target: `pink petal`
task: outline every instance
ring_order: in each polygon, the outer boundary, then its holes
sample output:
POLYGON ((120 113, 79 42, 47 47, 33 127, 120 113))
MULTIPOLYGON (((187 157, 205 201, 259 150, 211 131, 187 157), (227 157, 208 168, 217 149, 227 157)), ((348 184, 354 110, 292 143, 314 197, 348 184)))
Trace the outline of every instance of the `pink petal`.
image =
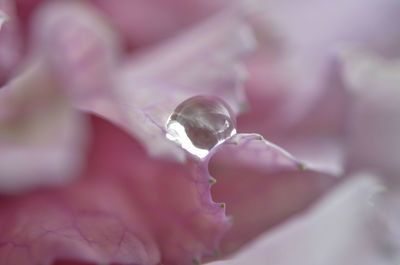
POLYGON ((239 135, 226 143, 218 153, 211 159, 210 172, 218 181, 213 190, 213 195, 216 200, 226 202, 227 208, 227 214, 233 216, 233 226, 224 237, 222 243, 222 253, 227 254, 236 250, 264 231, 271 229, 304 210, 334 185, 336 181, 333 177, 314 171, 305 169, 305 165, 297 161, 287 153, 278 147, 265 141, 261 136, 252 134, 248 135, 239 135))
POLYGON ((79 170, 81 166, 86 137, 86 131, 85 122, 82 117, 73 111, 68 104, 63 93, 58 88, 55 82, 51 78, 47 69, 39 62, 34 62, 23 73, 0 90, 0 192, 14 192, 44 185, 60 185, 71 179, 79 170))
POLYGON ((344 151, 335 147, 327 148, 330 144, 323 144, 323 154, 314 155, 309 151, 321 148, 320 138, 327 143, 336 142, 342 145, 348 106, 348 96, 340 77, 336 51, 345 44, 354 43, 389 56, 400 54, 398 46, 400 35, 395 25, 399 24, 398 11, 400 7, 398 1, 387 1, 383 2, 354 0, 348 1, 336 1, 329 4, 314 0, 299 4, 288 1, 272 1, 256 4, 255 11, 249 15, 260 49, 248 61, 249 79, 246 85, 246 90, 249 101, 249 112, 238 117, 239 131, 258 132, 294 153, 298 157, 332 172, 343 172, 344 151), (334 157, 336 161, 332 163, 331 157, 334 157))
MULTIPOLYGON (((338 100, 334 105, 336 113, 332 120, 340 119, 343 103, 340 99, 340 83, 334 80, 336 67, 334 63, 335 51, 342 45, 348 43, 357 43, 388 56, 400 54, 399 44, 400 36, 396 26, 400 22, 398 14, 400 9, 399 1, 343 0, 327 3, 315 0, 309 0, 304 2, 294 3, 290 1, 260 1, 252 18, 261 48, 259 53, 249 63, 250 80, 247 87, 252 115, 265 119, 258 120, 253 118, 253 124, 247 124, 246 130, 258 132, 267 135, 280 128, 302 122, 307 115, 315 115, 315 105, 327 90, 332 90, 331 94, 337 94, 338 100)), ((319 113, 332 112, 324 105, 320 105, 319 113)))
POLYGON ((51 264, 55 258, 90 261, 98 263, 108 262, 112 260, 122 263, 147 264, 157 264, 160 255, 147 227, 142 223, 136 207, 126 201, 126 194, 100 180, 99 183, 83 181, 76 185, 60 190, 44 191, 14 198, 3 198, 1 210, 2 221, 0 251, 0 260, 5 264, 15 265, 26 264, 51 264))
MULTIPOLYGON (((214 265, 240 265, 249 264, 260 265, 268 263, 279 265, 288 265, 297 264, 301 265, 318 264, 335 265, 339 264, 368 265, 382 265, 397 264, 400 256, 398 250, 400 245, 397 239, 393 240, 395 229, 389 229, 399 225, 399 220, 386 218, 395 208, 387 206, 393 206, 386 196, 382 197, 377 195, 380 185, 376 179, 368 176, 359 176, 354 179, 348 181, 335 190, 309 211, 271 232, 263 234, 258 240, 249 245, 240 253, 229 260, 212 263, 214 265), (383 206, 386 210, 382 211, 383 206)), ((396 214, 390 214, 393 218, 396 214)))
POLYGON ((195 174, 195 167, 194 163, 180 164, 173 164, 149 158, 139 144, 121 130, 98 118, 93 118, 93 126, 94 138, 86 173, 74 184, 63 188, 38 192, 15 198, 3 198, 1 202, 1 236, 0 260, 12 265, 17 264, 49 264, 56 258, 60 259, 89 261, 97 263, 158 264, 160 260, 164 264, 191 264, 193 259, 198 259, 205 255, 212 255, 222 234, 229 226, 221 205, 210 201, 210 184, 205 176, 195 174))
MULTIPOLYGON (((210 188, 214 181, 207 171, 208 159, 199 165, 190 160, 184 164, 172 163, 148 157, 140 145, 124 132, 103 120, 92 117, 94 136, 85 174, 73 184, 60 189, 44 190, 18 197, 1 198, 0 216, 1 226, 0 260, 12 265, 23 262, 27 264, 49 264, 56 259, 70 261, 76 260, 99 263, 170 264, 191 264, 203 258, 212 258, 217 252, 220 241, 230 225, 225 213, 225 204, 212 202, 210 188)), ((227 212, 233 215, 233 229, 227 233, 223 240, 223 254, 234 249, 228 243, 234 243, 236 248, 251 239, 258 233, 303 209, 332 183, 330 179, 302 169, 301 165, 288 154, 275 146, 260 139, 259 135, 239 135, 221 146, 213 159, 211 169, 218 181, 213 190, 214 197, 226 201, 227 212), (227 166, 223 161, 227 153, 235 155, 227 166), (268 203, 267 211, 255 207, 261 201, 268 203), (245 182, 236 174, 247 173, 245 182)))
POLYGON ((94 100, 103 96, 109 96, 111 85, 111 80, 114 74, 120 48, 117 37, 105 18, 90 5, 73 1, 74 2, 51 2, 44 4, 36 11, 32 25, 32 33, 36 48, 49 63, 54 71, 56 75, 63 84, 77 107, 83 105, 88 101, 94 100))
POLYGON ((115 4, 109 1, 101 0, 93 0, 92 2, 99 6, 109 17, 113 23, 123 34, 127 42, 130 47, 135 47, 153 44, 179 31, 201 19, 210 15, 222 7, 226 1, 216 0, 187 1, 179 0, 156 1, 138 0, 136 1, 122 0, 115 4))
POLYGON ((168 116, 179 103, 189 97, 198 94, 215 94, 229 102, 237 112, 245 99, 242 92, 243 71, 239 64, 240 60, 254 45, 249 28, 243 23, 243 17, 235 11, 229 10, 209 20, 183 35, 151 51, 131 59, 115 73, 115 67, 118 51, 115 37, 109 30, 102 17, 88 6, 75 3, 51 3, 41 9, 36 16, 34 28, 37 43, 45 53, 51 64, 72 95, 75 106, 83 110, 96 113, 118 124, 140 138, 152 155, 175 157, 183 161, 184 155, 166 140, 164 128, 168 116), (153 95, 158 95, 161 100, 155 100, 153 95), (177 56, 176 50, 180 51, 177 56))
MULTIPOLYGON (((219 96, 229 103, 237 114, 245 100, 242 86, 246 73, 242 65, 243 59, 252 52, 255 46, 252 30, 247 23, 242 12, 228 9, 210 18, 173 39, 146 52, 134 54, 121 69, 120 76, 121 90, 129 95, 134 89, 127 91, 129 82, 157 84, 169 86, 177 86, 175 90, 176 98, 184 99, 200 92, 219 96)), ((139 95, 147 100, 149 92, 145 91, 140 91, 139 95)))
POLYGON ((351 111, 348 120, 348 135, 347 142, 348 162, 347 167, 351 170, 367 169, 381 173, 385 177, 398 183, 400 171, 400 144, 399 140, 400 128, 400 90, 398 89, 400 84, 400 63, 397 59, 389 60, 363 49, 352 48, 344 50, 341 57, 343 65, 343 78, 349 88, 352 99, 351 111))
POLYGON ((88 105, 84 109, 91 111, 108 118, 131 132, 143 142, 150 154, 157 156, 177 157, 183 160, 183 154, 172 146, 170 142, 165 139, 165 124, 169 116, 177 105, 191 96, 202 94, 209 94, 218 96, 228 102, 237 114, 245 100, 242 92, 243 74, 240 64, 241 58, 249 52, 254 45, 250 29, 246 25, 240 15, 230 10, 212 18, 195 28, 163 45, 145 53, 140 54, 128 60, 126 64, 122 66, 115 78, 115 84, 113 92, 115 96, 113 100, 105 99, 105 103, 88 105))

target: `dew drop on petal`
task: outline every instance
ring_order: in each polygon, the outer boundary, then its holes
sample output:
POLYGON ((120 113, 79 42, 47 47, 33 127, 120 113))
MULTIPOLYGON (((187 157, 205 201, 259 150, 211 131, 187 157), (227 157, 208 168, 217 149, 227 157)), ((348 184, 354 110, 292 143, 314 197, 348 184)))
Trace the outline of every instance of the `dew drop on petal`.
POLYGON ((200 158, 206 157, 210 150, 223 142, 227 139, 236 134, 236 122, 235 117, 229 105, 217 97, 200 95, 192 97, 186 100, 177 106, 169 118, 166 125, 166 137, 175 142, 190 153, 200 158))

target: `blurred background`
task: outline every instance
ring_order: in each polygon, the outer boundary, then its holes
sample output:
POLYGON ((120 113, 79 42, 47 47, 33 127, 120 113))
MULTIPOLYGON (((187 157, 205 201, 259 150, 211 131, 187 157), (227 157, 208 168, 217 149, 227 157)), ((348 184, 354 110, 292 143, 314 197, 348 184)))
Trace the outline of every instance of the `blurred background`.
MULTIPOLYGON (((69 264, 215 264, 338 265, 400 265, 400 30, 400 3, 396 0, 338 0, 330 3, 320 0, 189 0, 121 0, 117 1, 97 0, 0 0, 0 265, 69 264), (209 148, 205 159, 198 159, 165 137, 168 117, 180 103, 196 95, 215 96, 230 108, 232 121, 238 134, 218 147, 209 148)), ((212 124, 215 113, 205 110, 205 125, 193 121, 195 131, 212 124)))

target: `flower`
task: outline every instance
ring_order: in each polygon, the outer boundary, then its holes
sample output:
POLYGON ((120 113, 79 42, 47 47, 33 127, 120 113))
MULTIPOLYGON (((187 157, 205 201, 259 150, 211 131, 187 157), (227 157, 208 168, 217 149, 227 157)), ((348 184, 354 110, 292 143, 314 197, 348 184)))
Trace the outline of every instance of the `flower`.
POLYGON ((162 3, 151 1, 122 1, 112 4, 108 1, 33 1, 5 0, 0 2, 0 53, 8 54, 0 59, 0 128, 0 264, 74 264, 87 263, 148 264, 197 264, 236 255, 231 262, 261 264, 270 259, 276 264, 340 264, 344 263, 365 264, 365 257, 374 264, 389 264, 398 258, 398 217, 392 211, 398 201, 396 194, 397 154, 396 142, 397 122, 397 66, 381 56, 397 56, 398 33, 391 23, 399 18, 390 14, 400 7, 396 2, 380 3, 368 0, 361 13, 358 0, 336 2, 328 9, 319 1, 311 0, 305 5, 287 2, 235 1, 197 1, 169 0, 162 3), (238 120, 238 133, 212 149, 202 161, 196 158, 165 137, 165 123, 175 107, 188 98, 199 94, 216 96, 228 103, 238 120), (320 255, 308 255, 327 238, 333 241, 324 247, 320 255), (312 24, 308 22, 315 8, 321 11, 312 24), (263 138, 265 137, 293 152, 294 156, 263 138), (372 24, 377 31, 366 30, 365 21, 372 24), (287 247, 290 256, 276 251, 287 247), (349 258, 348 251, 361 253, 349 258), (368 110, 372 119, 363 118, 368 110), (354 21, 348 28, 342 24, 354 21), (372 154, 369 142, 377 152, 372 154), (371 21, 371 11, 377 18, 371 21))

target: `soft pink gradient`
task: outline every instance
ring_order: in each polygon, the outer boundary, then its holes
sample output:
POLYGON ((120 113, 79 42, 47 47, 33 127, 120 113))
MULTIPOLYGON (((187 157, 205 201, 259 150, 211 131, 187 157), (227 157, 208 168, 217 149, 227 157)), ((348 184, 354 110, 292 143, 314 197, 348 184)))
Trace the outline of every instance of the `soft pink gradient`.
POLYGON ((267 261, 276 264, 357 264, 385 265, 398 260, 400 219, 396 213, 400 150, 398 146, 399 124, 398 62, 400 35, 398 30, 400 5, 397 1, 341 0, 332 3, 310 0, 299 3, 292 1, 186 1, 182 0, 152 1, 84 1, 0 0, 0 132, 0 265, 73 264, 195 264, 223 258, 233 258, 221 264, 263 264, 267 261), (204 161, 198 161, 165 138, 165 122, 175 107, 186 98, 199 94, 218 96, 231 106, 238 118, 238 134, 211 151, 204 161), (295 155, 291 155, 262 137, 279 144, 295 155))
POLYGON ((239 161, 230 169, 237 173, 246 172, 250 174, 246 182, 227 169, 222 171, 220 166, 231 167, 214 161, 215 177, 219 182, 213 192, 216 198, 226 201, 234 217, 232 230, 228 233, 230 240, 223 241, 221 250, 218 242, 231 225, 225 214, 225 204, 212 202, 209 186, 214 182, 208 172, 206 161, 198 166, 190 160, 184 164, 172 163, 148 157, 139 143, 121 130, 100 118, 92 117, 93 135, 86 168, 81 177, 66 187, 42 190, 14 197, 2 197, 1 202, 2 237, 0 256, 7 264, 50 264, 53 259, 75 259, 101 263, 108 262, 146 264, 189 264, 194 259, 213 256, 216 251, 229 252, 279 220, 286 218, 308 206, 314 199, 333 183, 329 177, 303 170, 295 160, 280 150, 263 142, 258 136, 243 136, 231 143, 226 143, 217 154, 223 156, 223 152, 231 152, 233 147, 238 154, 245 152, 261 152, 271 162, 267 171, 245 162, 241 167, 239 161), (246 195, 251 183, 267 191, 271 189, 278 191, 268 194, 261 190, 240 200, 230 201, 239 194, 246 195), (275 206, 277 211, 260 215, 255 214, 264 212, 256 209, 254 203, 264 201, 275 206), (294 197, 281 198, 286 192, 295 195, 294 190, 301 193, 294 197), (241 187, 235 184, 244 181, 248 184, 241 187), (253 215, 251 224, 244 220, 253 215), (253 209, 252 215, 245 209, 253 209), (260 185, 264 181, 270 184, 260 185))
POLYGON ((301 215, 282 225, 272 232, 263 234, 240 253, 236 254, 234 259, 212 263, 214 265, 223 265, 227 264, 238 265, 252 264, 259 265, 270 263, 280 265, 287 265, 298 264, 302 265, 317 264, 337 265, 342 264, 390 265, 398 263, 400 257, 396 253, 398 231, 398 212, 390 211, 387 207, 398 208, 392 203, 397 199, 395 193, 389 194, 382 194, 381 185, 375 176, 361 174, 344 183, 319 202, 311 211, 305 212, 301 215))
POLYGON ((102 10, 109 17, 110 21, 121 33, 128 49, 135 49, 154 44, 161 41, 178 32, 184 30, 200 20, 205 18, 216 12, 226 5, 228 1, 224 0, 195 0, 191 1, 179 0, 151 1, 143 0, 129 1, 131 0, 121 0, 117 5, 112 2, 105 0, 92 0, 91 2, 102 10))

